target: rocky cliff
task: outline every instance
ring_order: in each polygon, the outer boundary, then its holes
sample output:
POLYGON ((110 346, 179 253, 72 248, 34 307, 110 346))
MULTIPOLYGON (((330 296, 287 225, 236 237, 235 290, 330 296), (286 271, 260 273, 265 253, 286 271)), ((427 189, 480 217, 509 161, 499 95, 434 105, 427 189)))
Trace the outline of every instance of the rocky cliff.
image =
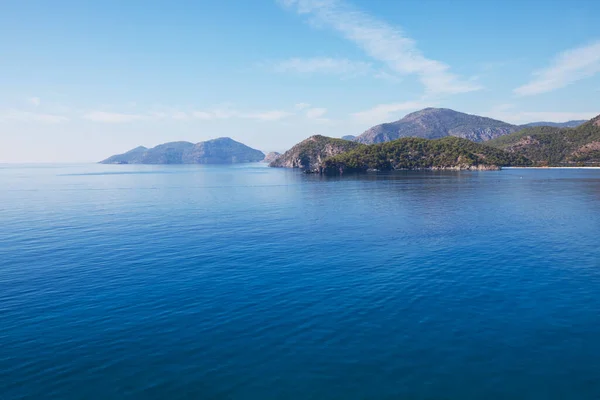
POLYGON ((326 158, 334 156, 362 146, 361 144, 354 142, 341 139, 332 138, 319 135, 315 135, 297 144, 274 161, 270 163, 269 167, 299 168, 306 171, 315 171, 319 169, 322 163, 326 158))
POLYGON ((262 162, 266 163, 270 163, 274 161, 279 158, 282 154, 277 152, 272 152, 268 153, 262 161, 262 162))

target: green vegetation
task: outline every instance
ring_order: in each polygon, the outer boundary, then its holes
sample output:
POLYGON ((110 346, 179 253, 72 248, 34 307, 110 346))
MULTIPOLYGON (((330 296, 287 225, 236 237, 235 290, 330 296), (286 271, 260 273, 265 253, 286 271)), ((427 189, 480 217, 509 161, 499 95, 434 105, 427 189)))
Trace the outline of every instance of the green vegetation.
POLYGON ((485 145, 505 150, 513 154, 519 154, 531 160, 537 165, 557 166, 564 165, 595 165, 600 163, 600 116, 576 128, 533 127, 486 142, 485 145))
POLYGON ((492 169, 504 166, 524 166, 531 165, 530 161, 520 155, 513 154, 469 141, 470 140, 454 137, 446 137, 439 139, 432 140, 417 138, 404 138, 389 142, 360 147, 351 151, 326 159, 322 166, 326 172, 335 173, 341 169, 345 171, 386 170, 403 169, 492 169))

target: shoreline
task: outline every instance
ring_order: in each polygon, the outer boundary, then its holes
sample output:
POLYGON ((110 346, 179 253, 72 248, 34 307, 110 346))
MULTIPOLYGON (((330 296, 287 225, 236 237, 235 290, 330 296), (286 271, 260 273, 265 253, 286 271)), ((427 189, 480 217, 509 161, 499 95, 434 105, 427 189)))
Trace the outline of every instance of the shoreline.
POLYGON ((502 169, 600 169, 600 166, 596 167, 502 167, 502 169))

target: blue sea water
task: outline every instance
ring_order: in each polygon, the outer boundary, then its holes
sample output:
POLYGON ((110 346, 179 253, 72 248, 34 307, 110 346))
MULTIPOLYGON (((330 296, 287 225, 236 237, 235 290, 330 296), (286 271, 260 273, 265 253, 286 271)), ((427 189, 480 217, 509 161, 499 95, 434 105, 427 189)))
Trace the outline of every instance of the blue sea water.
POLYGON ((462 399, 600 399, 600 170, 510 170, 483 172, 405 172, 323 177, 254 164, 233 166, 112 166, 96 165, 0 166, 0 399, 462 399))

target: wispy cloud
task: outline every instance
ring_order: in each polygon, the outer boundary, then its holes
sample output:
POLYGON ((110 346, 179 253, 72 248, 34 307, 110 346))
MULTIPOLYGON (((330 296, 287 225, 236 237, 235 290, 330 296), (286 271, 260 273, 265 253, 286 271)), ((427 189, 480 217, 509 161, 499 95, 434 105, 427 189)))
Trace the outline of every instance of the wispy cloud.
POLYGON ((364 123, 372 123, 374 124, 386 121, 396 120, 402 117, 407 113, 431 106, 431 103, 425 103, 421 101, 407 101, 407 102, 383 104, 380 104, 366 110, 358 112, 352 114, 352 117, 357 120, 364 123))
POLYGON ((9 110, 0 111, 0 122, 5 121, 36 122, 52 124, 60 123, 69 121, 69 119, 65 116, 55 114, 39 113, 18 110, 16 109, 7 109, 9 110))
POLYGON ((317 25, 329 27, 357 45, 370 57, 384 64, 393 72, 402 75, 416 75, 429 93, 446 94, 462 93, 482 89, 479 85, 472 81, 463 79, 449 71, 449 66, 441 62, 426 58, 417 47, 415 41, 404 34, 401 29, 395 27, 355 9, 339 0, 277 0, 283 6, 293 9, 301 15, 308 15, 317 25))
POLYGON ((125 123, 132 122, 148 118, 148 116, 140 114, 131 114, 110 112, 98 111, 93 111, 83 115, 83 118, 94 122, 107 123, 125 123))
MULTIPOLYGON (((307 103, 299 103, 287 109, 277 109, 255 110, 240 109, 230 104, 226 104, 207 109, 193 111, 189 108, 180 109, 169 107, 162 107, 157 109, 133 112, 94 110, 90 110, 70 113, 72 117, 97 123, 108 124, 121 124, 138 122, 177 121, 184 121, 203 120, 208 121, 242 119, 260 122, 275 122, 291 117, 301 117, 313 120, 324 120, 323 115, 328 111, 324 108, 313 107, 307 103)), ((71 119, 64 115, 26 111, 16 109, 0 110, 0 122, 11 121, 56 123, 65 122, 71 119)))
POLYGON ((259 121, 275 121, 283 119, 288 117, 293 114, 290 112, 279 110, 274 110, 272 111, 259 112, 241 113, 240 116, 242 118, 251 119, 259 121))
POLYGON ((31 97, 27 99, 27 102, 32 105, 37 107, 38 106, 41 104, 41 99, 38 97, 31 97))
POLYGON ((345 59, 335 58, 315 57, 317 58, 293 58, 276 63, 273 68, 276 72, 287 73, 292 73, 305 75, 322 74, 335 75, 347 78, 364 75, 371 71, 372 67, 370 63, 345 59))
POLYGON ((322 119, 323 116, 327 113, 327 109, 325 108, 311 108, 307 109, 305 114, 307 118, 312 119, 322 119))
POLYGON ((308 103, 296 103, 294 107, 295 109, 300 111, 305 109, 310 108, 311 105, 308 103))
POLYGON ((522 96, 534 95, 548 92, 562 88, 580 80, 590 77, 600 72, 600 40, 587 45, 566 51, 556 56, 549 67, 540 70, 533 73, 533 79, 528 83, 515 89, 515 94, 522 96))
POLYGON ((277 121, 293 115, 293 113, 288 111, 282 110, 252 111, 242 111, 232 108, 227 107, 223 108, 218 108, 207 110, 196 111, 192 113, 192 117, 203 120, 218 120, 238 118, 239 119, 249 119, 259 121, 277 121))

